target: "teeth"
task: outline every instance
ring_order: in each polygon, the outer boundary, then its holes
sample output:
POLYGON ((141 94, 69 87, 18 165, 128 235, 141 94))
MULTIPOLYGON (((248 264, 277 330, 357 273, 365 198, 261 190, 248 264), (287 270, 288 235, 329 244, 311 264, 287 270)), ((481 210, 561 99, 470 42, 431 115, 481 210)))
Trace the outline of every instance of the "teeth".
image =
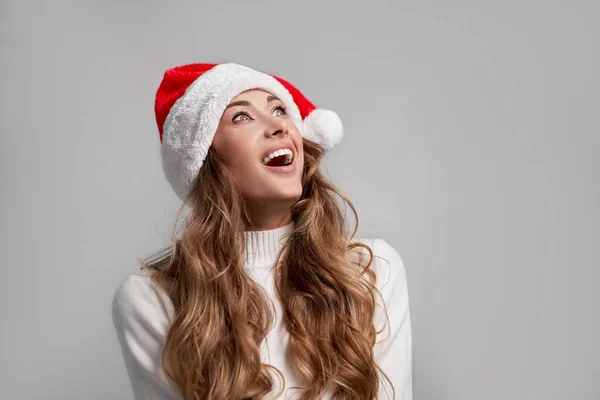
POLYGON ((264 158, 262 161, 263 164, 267 164, 270 160, 277 156, 286 155, 286 165, 290 164, 291 163, 293 158, 293 154, 291 150, 286 148, 284 149, 280 149, 273 152, 264 158))

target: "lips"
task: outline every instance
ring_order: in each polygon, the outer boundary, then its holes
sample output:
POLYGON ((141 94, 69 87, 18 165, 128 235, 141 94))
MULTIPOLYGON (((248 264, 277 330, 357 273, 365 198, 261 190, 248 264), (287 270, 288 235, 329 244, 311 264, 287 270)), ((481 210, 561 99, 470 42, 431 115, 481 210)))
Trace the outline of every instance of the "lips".
POLYGON ((271 166, 265 165, 261 163, 263 166, 272 172, 277 173, 285 174, 295 172, 296 168, 296 160, 294 157, 289 165, 281 166, 271 166))

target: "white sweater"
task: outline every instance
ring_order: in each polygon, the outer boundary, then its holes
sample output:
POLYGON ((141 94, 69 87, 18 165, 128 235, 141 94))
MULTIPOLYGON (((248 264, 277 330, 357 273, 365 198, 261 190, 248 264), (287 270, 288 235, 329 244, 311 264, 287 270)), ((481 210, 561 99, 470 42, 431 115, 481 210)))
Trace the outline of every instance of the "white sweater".
MULTIPOLYGON (((174 308, 169 297, 153 283, 147 270, 140 270, 129 275, 117 288, 112 305, 112 317, 133 391, 136 400, 182 400, 181 395, 169 385, 161 365, 161 355, 166 335, 173 317, 174 308), (161 301, 166 310, 161 307, 161 301)), ((388 311, 390 327, 377 335, 377 342, 388 339, 374 346, 376 360, 395 386, 396 400, 412 400, 412 337, 406 274, 402 259, 392 246, 383 239, 359 239, 371 247, 375 256, 384 258, 374 258, 373 267, 377 275, 377 286, 381 293, 388 311)), ((261 344, 261 357, 263 361, 276 367, 285 375, 285 388, 301 384, 285 352, 289 336, 282 319, 281 304, 275 295, 272 267, 281 248, 281 237, 292 229, 292 223, 284 227, 265 231, 246 231, 246 265, 252 277, 266 289, 275 305, 276 314, 274 327, 261 344)), ((388 381, 381 377, 378 399, 392 399, 388 381)), ((382 306, 377 305, 374 319, 377 330, 382 328, 385 322, 382 306)), ((284 391, 280 399, 297 399, 296 390, 284 391)), ((279 378, 274 374, 276 386, 269 399, 278 391, 279 378)), ((328 391, 324 399, 331 399, 328 391)))

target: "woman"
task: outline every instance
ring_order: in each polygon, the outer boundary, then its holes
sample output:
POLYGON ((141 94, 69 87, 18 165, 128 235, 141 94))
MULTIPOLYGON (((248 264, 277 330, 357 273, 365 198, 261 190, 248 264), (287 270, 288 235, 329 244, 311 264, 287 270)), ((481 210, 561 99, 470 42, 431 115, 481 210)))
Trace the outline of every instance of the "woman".
POLYGON ((412 400, 412 339, 406 276, 401 256, 382 238, 358 240, 345 226, 344 215, 334 196, 339 195, 357 215, 350 201, 320 173, 319 167, 322 156, 342 138, 342 124, 334 112, 316 108, 288 81, 236 64, 190 64, 167 69, 157 93, 155 106, 164 172, 175 193, 184 201, 177 219, 186 205, 190 210, 179 238, 174 234, 172 246, 143 263, 142 268, 125 279, 116 291, 113 303, 113 320, 136 399, 385 399, 412 400))

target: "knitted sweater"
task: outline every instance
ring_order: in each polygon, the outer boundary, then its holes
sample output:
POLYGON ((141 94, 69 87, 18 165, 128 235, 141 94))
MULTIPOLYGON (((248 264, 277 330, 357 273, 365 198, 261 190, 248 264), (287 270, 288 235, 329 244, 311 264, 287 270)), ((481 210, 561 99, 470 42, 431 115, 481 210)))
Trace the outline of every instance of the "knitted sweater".
MULTIPOLYGON (((139 270, 126 277, 115 291, 112 306, 112 317, 131 385, 136 400, 182 400, 180 393, 169 385, 161 365, 161 357, 166 335, 174 314, 173 304, 165 292, 153 283, 147 270, 139 270)), ((374 350, 376 360, 395 386, 396 400, 412 400, 412 344, 411 323, 406 275, 402 259, 395 249, 382 238, 359 240, 372 248, 375 257, 372 266, 377 274, 377 286, 386 305, 389 318, 389 327, 378 334, 374 350)), ((272 267, 282 246, 282 237, 294 227, 290 224, 270 231, 245 231, 247 245, 245 259, 250 276, 266 289, 274 303, 276 312, 274 328, 268 333, 260 348, 261 360, 278 368, 285 377, 285 390, 279 399, 298 399, 296 391, 289 387, 302 384, 290 360, 285 356, 289 335, 283 322, 281 303, 275 295, 272 267)), ((392 399, 388 381, 381 377, 378 399, 392 399)), ((378 304, 374 320, 377 331, 384 327, 385 319, 382 307, 378 304)), ((274 379, 276 386, 269 399, 279 391, 279 376, 274 379)), ((322 399, 330 399, 329 391, 322 399)), ((376 299, 379 304, 381 299, 376 295, 376 299)))

